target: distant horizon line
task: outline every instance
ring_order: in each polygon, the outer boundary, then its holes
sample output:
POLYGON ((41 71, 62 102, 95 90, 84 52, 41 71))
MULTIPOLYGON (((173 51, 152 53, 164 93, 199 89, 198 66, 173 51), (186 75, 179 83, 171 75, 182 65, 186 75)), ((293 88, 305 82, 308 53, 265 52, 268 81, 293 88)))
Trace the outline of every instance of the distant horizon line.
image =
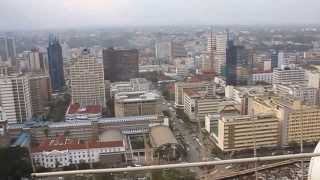
POLYGON ((5 29, 0 29, 0 33, 16 32, 27 31, 57 31, 78 30, 103 29, 124 28, 156 28, 163 27, 161 28, 172 27, 177 27, 175 28, 184 27, 194 27, 192 28, 199 27, 207 27, 209 28, 213 26, 214 27, 222 28, 233 27, 237 28, 246 27, 252 28, 253 27, 268 27, 270 28, 275 27, 279 28, 294 27, 308 27, 313 26, 313 28, 320 27, 320 23, 269 23, 253 24, 235 23, 231 24, 232 23, 228 24, 172 24, 154 25, 150 24, 146 25, 139 24, 129 25, 111 25, 107 26, 103 25, 98 25, 80 26, 66 27, 38 28, 23 28, 9 29, 11 28, 5 29))

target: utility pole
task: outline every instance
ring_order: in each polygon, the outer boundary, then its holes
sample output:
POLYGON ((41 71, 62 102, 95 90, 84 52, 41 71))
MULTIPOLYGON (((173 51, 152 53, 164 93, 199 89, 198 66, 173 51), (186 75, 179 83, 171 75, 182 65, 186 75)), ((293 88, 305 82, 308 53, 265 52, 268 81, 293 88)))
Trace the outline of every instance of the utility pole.
MULTIPOLYGON (((251 110, 252 111, 250 117, 251 115, 251 119, 253 124, 253 132, 254 130, 253 135, 253 155, 255 159, 257 156, 257 152, 256 137, 256 125, 254 113, 253 107, 251 110)), ((255 180, 258 180, 257 163, 257 161, 254 161, 255 178, 255 180)))
MULTIPOLYGON (((303 111, 303 105, 302 103, 304 102, 300 101, 300 153, 303 153, 304 149, 303 151, 303 126, 304 128, 303 123, 302 113, 303 111)), ((304 162, 302 158, 301 160, 301 179, 303 180, 304 178, 304 162)))

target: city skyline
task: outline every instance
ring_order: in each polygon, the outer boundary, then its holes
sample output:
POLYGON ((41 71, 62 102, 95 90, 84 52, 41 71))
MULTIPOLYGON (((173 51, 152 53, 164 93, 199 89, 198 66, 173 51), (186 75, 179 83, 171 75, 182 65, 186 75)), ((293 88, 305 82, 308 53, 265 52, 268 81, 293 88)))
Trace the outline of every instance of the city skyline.
POLYGON ((317 24, 320 17, 316 4, 320 4, 315 0, 311 0, 307 3, 297 0, 268 1, 264 0, 251 0, 239 1, 235 0, 223 1, 212 1, 206 0, 201 2, 191 1, 187 3, 181 0, 169 1, 152 1, 142 0, 138 1, 120 0, 117 1, 113 0, 94 0, 90 1, 84 0, 54 0, 48 0, 44 1, 34 0, 24 1, 14 0, 12 1, 4 0, 0 2, 0 30, 23 30, 46 29, 55 28, 59 29, 68 28, 93 27, 126 26, 183 25, 203 25, 207 24, 230 25, 234 24, 249 25, 278 24, 317 24), (309 11, 302 11, 302 7, 309 11))

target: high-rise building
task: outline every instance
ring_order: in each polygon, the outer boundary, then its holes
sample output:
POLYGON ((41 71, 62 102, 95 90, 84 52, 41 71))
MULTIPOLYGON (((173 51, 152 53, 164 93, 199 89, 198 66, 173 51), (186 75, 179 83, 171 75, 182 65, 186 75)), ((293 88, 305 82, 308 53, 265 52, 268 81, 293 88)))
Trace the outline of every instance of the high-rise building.
POLYGON ((278 67, 278 62, 279 54, 278 50, 273 50, 271 53, 271 68, 273 69, 277 67, 278 67))
POLYGON ((105 91, 104 76, 103 63, 94 56, 90 55, 89 50, 84 50, 79 58, 71 65, 70 70, 70 81, 72 97, 72 103, 75 104, 77 103, 84 107, 90 105, 99 105, 105 107, 106 105, 106 98, 105 91))
POLYGON ((32 111, 30 93, 30 89, 29 84, 28 77, 24 75, 13 75, 9 76, 6 76, 0 77, 0 94, 1 104, 4 114, 5 120, 7 120, 9 124, 16 123, 22 123, 25 121, 29 120, 32 116, 32 111))
POLYGON ((170 44, 170 61, 173 62, 177 58, 187 57, 187 52, 183 44, 179 42, 171 41, 170 44))
POLYGON ((25 51, 25 57, 27 61, 28 67, 29 68, 27 68, 29 72, 37 73, 42 72, 48 72, 48 61, 47 54, 43 52, 40 52, 39 49, 35 48, 34 48, 30 50, 32 51, 25 51))
POLYGON ((50 80, 48 75, 44 74, 31 74, 29 77, 30 94, 31 100, 32 111, 34 116, 39 116, 44 115, 48 112, 49 108, 49 103, 51 96, 52 91, 51 88, 50 80))
POLYGON ((15 38, 11 37, 8 37, 7 40, 8 56, 11 61, 12 65, 16 64, 15 63, 16 51, 15 38))
POLYGON ((227 55, 226 64, 226 84, 229 85, 235 85, 248 84, 250 81, 250 76, 252 72, 252 58, 250 55, 249 51, 243 46, 235 45, 233 41, 228 41, 227 55))
POLYGON ((103 60, 104 72, 105 80, 110 80, 111 82, 120 81, 128 81, 129 79, 138 77, 139 73, 139 54, 138 50, 134 49, 128 50, 116 50, 112 48, 108 48, 103 50, 103 60))
POLYGON ((8 52, 7 39, 4 37, 0 37, 0 60, 3 61, 7 61, 8 59, 8 52))
POLYGON ((65 84, 64 74, 63 65, 62 49, 57 38, 53 38, 51 35, 49 38, 49 46, 47 49, 48 55, 48 59, 49 71, 52 87, 53 91, 62 91, 65 84))
POLYGON ((168 61, 170 57, 170 42, 159 42, 155 43, 155 57, 157 60, 164 61, 168 61))
POLYGON ((215 70, 215 66, 218 64, 215 62, 216 48, 216 39, 212 31, 211 32, 209 38, 208 36, 207 45, 207 55, 203 60, 202 67, 202 71, 205 72, 214 72, 215 70))
POLYGON ((28 59, 29 71, 34 72, 39 72, 41 71, 40 60, 40 53, 38 49, 34 48, 28 53, 28 59))
POLYGON ((16 50, 15 39, 12 37, 0 37, 0 61, 11 61, 11 64, 14 65, 15 65, 16 50))
POLYGON ((221 33, 215 34, 211 31, 209 38, 208 36, 207 45, 207 56, 204 60, 202 66, 202 71, 206 72, 215 72, 216 74, 220 74, 222 73, 226 63, 226 54, 227 44, 228 34, 226 33, 221 33))
POLYGON ((223 34, 219 34, 215 35, 216 40, 215 41, 216 43, 215 48, 216 46, 215 60, 216 64, 215 68, 215 72, 218 74, 223 74, 224 69, 226 64, 226 55, 227 43, 228 35, 225 33, 221 33, 223 34))

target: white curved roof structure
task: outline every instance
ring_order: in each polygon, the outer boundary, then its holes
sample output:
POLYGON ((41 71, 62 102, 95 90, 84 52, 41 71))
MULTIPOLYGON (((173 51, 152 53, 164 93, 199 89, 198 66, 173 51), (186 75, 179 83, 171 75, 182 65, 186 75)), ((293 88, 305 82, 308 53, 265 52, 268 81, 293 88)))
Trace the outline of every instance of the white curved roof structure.
MULTIPOLYGON (((319 180, 320 178, 320 157, 315 157, 311 158, 309 169, 308 178, 308 180, 319 180)), ((314 151, 314 153, 320 153, 320 142, 319 142, 316 147, 314 151)))

